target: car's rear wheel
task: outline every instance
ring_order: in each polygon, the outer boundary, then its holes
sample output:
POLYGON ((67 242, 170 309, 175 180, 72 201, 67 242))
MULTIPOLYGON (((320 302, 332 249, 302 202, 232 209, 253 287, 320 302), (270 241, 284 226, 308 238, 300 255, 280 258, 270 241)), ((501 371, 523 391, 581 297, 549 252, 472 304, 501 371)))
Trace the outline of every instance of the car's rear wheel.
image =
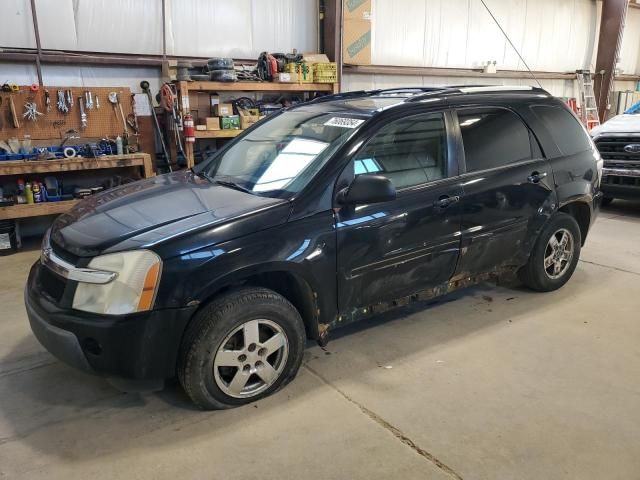
POLYGON ((573 274, 578 262, 581 248, 581 235, 579 226, 573 217, 564 213, 556 213, 540 233, 527 264, 519 270, 519 277, 526 286, 538 291, 550 291, 555 290, 563 286, 573 274))
POLYGON ((297 310, 285 298, 270 290, 262 288, 244 288, 218 298, 201 310, 187 329, 182 344, 178 368, 178 376, 185 391, 196 404, 205 409, 222 409, 246 404, 271 394, 294 378, 301 363, 305 342, 304 325, 297 310))

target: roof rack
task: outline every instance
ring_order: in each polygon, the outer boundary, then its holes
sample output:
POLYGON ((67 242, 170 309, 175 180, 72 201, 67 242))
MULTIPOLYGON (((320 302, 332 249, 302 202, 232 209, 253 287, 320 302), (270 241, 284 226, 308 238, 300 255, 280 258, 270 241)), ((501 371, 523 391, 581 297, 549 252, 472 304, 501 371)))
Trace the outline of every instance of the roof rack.
POLYGON ((409 98, 412 99, 416 96, 427 95, 435 92, 444 91, 450 89, 447 87, 398 87, 394 88, 369 90, 363 90, 344 92, 317 97, 309 102, 312 103, 317 103, 363 96, 373 96, 383 94, 401 93, 414 94, 409 98))
POLYGON ((377 90, 374 92, 379 93, 408 93, 417 92, 428 93, 443 90, 447 87, 395 87, 397 88, 392 88, 377 90))
POLYGON ((344 99, 359 96, 367 95, 371 95, 376 93, 381 90, 360 90, 356 91, 343 92, 334 94, 324 95, 313 99, 308 103, 320 103, 328 101, 344 99))

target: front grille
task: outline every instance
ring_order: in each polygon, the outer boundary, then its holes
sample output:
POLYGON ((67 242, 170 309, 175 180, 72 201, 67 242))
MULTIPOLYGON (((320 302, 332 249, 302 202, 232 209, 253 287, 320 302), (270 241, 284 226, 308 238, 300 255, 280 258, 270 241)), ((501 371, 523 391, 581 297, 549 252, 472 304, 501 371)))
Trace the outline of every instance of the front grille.
POLYGON ((38 283, 39 283, 43 293, 57 304, 61 302, 63 296, 67 285, 67 280, 53 272, 45 266, 41 264, 39 271, 38 283))
POLYGON ((640 169, 640 152, 628 152, 624 150, 625 146, 633 144, 640 145, 640 136, 604 136, 598 138, 595 143, 605 163, 605 167, 618 168, 640 169))
POLYGON ((640 177, 623 176, 613 175, 605 175, 602 181, 602 185, 616 185, 623 186, 640 187, 640 177))

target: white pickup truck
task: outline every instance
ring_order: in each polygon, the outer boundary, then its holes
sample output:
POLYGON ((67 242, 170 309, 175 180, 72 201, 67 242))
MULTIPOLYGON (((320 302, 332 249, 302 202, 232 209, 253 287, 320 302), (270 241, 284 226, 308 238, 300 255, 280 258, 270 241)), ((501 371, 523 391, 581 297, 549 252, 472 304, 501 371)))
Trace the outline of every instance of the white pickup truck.
POLYGON ((601 187, 604 194, 603 205, 608 205, 615 198, 633 198, 640 199, 640 113, 636 114, 624 114, 616 116, 591 131, 591 135, 604 161, 603 177, 601 187))

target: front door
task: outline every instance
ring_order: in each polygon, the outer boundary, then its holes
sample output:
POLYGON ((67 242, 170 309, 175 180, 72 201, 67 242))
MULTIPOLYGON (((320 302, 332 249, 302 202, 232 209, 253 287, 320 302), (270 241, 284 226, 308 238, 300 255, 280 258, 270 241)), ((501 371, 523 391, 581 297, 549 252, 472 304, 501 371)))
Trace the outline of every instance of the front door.
POLYGON ((463 201, 462 236, 461 256, 456 274, 467 276, 522 265, 526 260, 536 238, 536 234, 553 208, 553 174, 549 163, 543 156, 536 140, 518 115, 507 108, 465 108, 456 110, 464 149, 463 201))
POLYGON ((393 300, 448 281, 454 272, 459 253, 461 212, 461 189, 459 184, 454 142, 448 138, 446 124, 453 121, 448 113, 438 112, 413 115, 390 122, 378 130, 351 160, 342 178, 371 174, 383 175, 390 179, 397 191, 397 200, 382 203, 338 208, 336 214, 338 291, 339 311, 350 319, 355 309, 393 300))

